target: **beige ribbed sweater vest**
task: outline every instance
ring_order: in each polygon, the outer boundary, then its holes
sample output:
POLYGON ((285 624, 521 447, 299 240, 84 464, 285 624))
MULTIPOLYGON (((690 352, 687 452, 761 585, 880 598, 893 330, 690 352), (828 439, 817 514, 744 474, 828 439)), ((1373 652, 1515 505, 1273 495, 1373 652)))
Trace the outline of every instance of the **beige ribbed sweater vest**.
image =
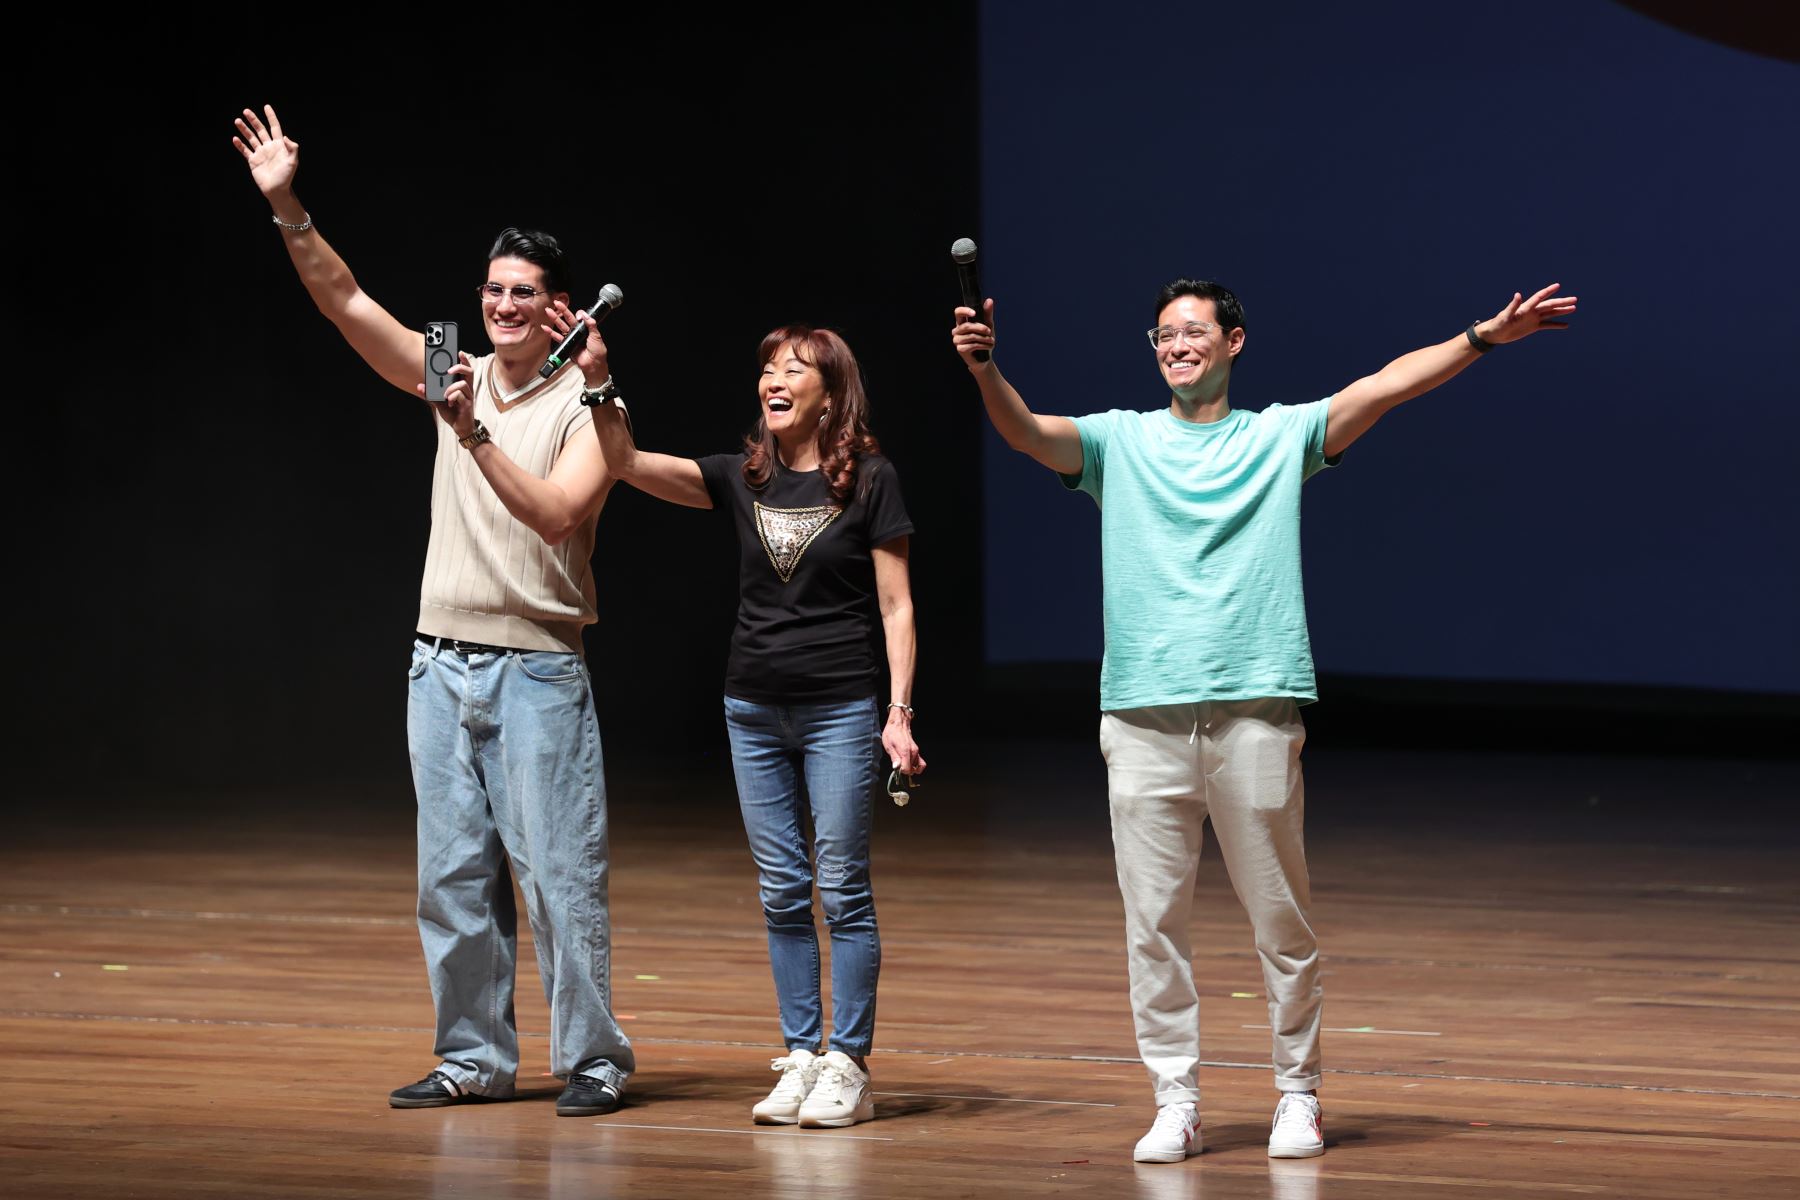
MULTIPOLYGON (((524 649, 582 652, 581 628, 597 620, 591 563, 597 520, 589 520, 558 546, 551 546, 507 510, 449 425, 436 419, 438 441, 431 500, 431 529, 422 584, 418 629, 422 634, 524 649)), ((570 366, 501 413, 490 380, 493 356, 475 359, 475 413, 501 451, 524 471, 546 479, 568 440, 577 434, 591 437, 592 414, 579 400, 584 381, 581 372, 570 366)))

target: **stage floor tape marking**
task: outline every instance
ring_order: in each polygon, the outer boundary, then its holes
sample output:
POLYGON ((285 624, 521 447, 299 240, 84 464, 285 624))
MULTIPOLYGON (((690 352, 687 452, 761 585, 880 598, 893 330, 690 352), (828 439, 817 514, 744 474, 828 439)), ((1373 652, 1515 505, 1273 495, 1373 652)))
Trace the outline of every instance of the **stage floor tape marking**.
POLYGON ((322 914, 262 913, 255 912, 56 905, 9 904, 0 905, 0 914, 167 920, 228 921, 392 927, 408 927, 416 925, 416 919, 322 914))
MULTIPOLYGON (((0 915, 46 915, 341 925, 385 926, 411 928, 417 924, 413 917, 383 917, 296 913, 272 913, 10 903, 0 903, 0 915)), ((1451 968, 1499 971, 1555 972, 1760 982, 1765 977, 1759 974, 1563 963, 1490 963, 1475 961, 1419 959, 1367 956, 1321 955, 1321 961, 1336 965, 1372 965, 1451 968)), ((764 941, 764 932, 736 930, 700 930, 614 925, 612 933, 671 938, 697 938, 764 941)), ((1252 952, 1226 952, 1212 956, 1224 959, 1249 958, 1252 952)))

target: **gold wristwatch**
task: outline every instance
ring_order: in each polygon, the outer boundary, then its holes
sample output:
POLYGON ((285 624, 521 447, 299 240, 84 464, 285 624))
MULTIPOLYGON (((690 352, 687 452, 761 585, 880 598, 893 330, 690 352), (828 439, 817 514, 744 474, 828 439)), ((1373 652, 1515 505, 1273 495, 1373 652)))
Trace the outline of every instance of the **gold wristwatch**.
POLYGON ((477 420, 470 434, 459 439, 460 445, 464 448, 472 451, 479 445, 492 440, 489 432, 481 422, 477 420))

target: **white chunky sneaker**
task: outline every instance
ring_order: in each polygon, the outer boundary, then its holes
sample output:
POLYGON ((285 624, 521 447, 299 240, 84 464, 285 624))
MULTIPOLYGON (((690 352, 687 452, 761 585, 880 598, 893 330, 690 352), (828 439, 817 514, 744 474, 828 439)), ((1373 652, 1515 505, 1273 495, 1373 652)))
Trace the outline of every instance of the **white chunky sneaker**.
POLYGON ((1322 1112, 1317 1098, 1307 1093, 1290 1092, 1283 1095, 1274 1114, 1268 1148, 1268 1156, 1272 1158, 1308 1158, 1321 1155, 1324 1150, 1322 1112))
POLYGON ((833 1049, 820 1058, 817 1080, 799 1108, 799 1124, 803 1127, 844 1127, 872 1119, 874 1107, 870 1091, 870 1077, 847 1055, 833 1049))
POLYGON ((1150 1130, 1136 1144, 1133 1157, 1137 1162, 1178 1162, 1202 1152, 1200 1117, 1196 1105, 1191 1102, 1179 1102, 1161 1106, 1150 1130))
POLYGON ((781 1078, 768 1096, 753 1107, 754 1122, 758 1124, 789 1125, 798 1123, 801 1104, 812 1089, 820 1069, 820 1059, 808 1050, 791 1050, 788 1055, 772 1060, 771 1069, 781 1072, 781 1078))

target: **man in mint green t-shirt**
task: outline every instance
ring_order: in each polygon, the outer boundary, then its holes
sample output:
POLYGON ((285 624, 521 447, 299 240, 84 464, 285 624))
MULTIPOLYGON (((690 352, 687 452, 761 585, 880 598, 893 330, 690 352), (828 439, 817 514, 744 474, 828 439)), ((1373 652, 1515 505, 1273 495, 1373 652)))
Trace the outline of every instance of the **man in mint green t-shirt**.
POLYGON ((1299 529, 1301 483, 1329 464, 1392 407, 1443 384, 1493 347, 1563 324, 1577 303, 1552 284, 1441 343, 1410 352, 1323 400, 1253 412, 1232 409, 1228 397, 1231 366, 1245 344, 1245 316, 1236 295, 1216 283, 1180 278, 1160 290, 1150 341, 1171 402, 1156 411, 1117 410, 1073 418, 1033 414, 993 361, 975 356, 995 346, 991 299, 980 313, 960 307, 952 340, 978 384, 989 416, 1006 443, 1053 470, 1100 505, 1104 591, 1101 747, 1106 760, 1116 864, 1126 915, 1131 1000, 1139 1049, 1155 1087, 1158 1116, 1133 1153, 1138 1162, 1177 1162, 1200 1152, 1198 1003, 1187 928, 1204 827, 1210 820, 1232 883, 1252 922, 1269 998, 1277 1103, 1268 1149, 1270 1157, 1310 1157, 1323 1153, 1319 1037, 1322 998, 1304 852, 1300 706, 1317 698, 1302 592, 1299 529))

